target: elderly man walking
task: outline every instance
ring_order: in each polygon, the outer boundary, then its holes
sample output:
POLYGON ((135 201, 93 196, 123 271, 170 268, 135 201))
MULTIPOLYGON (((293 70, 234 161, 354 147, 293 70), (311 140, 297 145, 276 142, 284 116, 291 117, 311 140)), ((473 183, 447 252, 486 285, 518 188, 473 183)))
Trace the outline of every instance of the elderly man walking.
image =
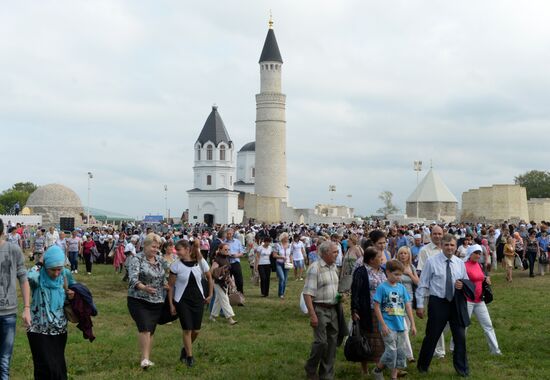
POLYGON ((328 241, 321 244, 318 249, 319 259, 311 264, 307 272, 303 292, 310 319, 310 324, 313 329, 313 341, 309 358, 304 366, 308 379, 334 379, 334 363, 339 332, 338 313, 339 302, 338 297, 338 274, 335 262, 339 251, 336 243, 328 241))

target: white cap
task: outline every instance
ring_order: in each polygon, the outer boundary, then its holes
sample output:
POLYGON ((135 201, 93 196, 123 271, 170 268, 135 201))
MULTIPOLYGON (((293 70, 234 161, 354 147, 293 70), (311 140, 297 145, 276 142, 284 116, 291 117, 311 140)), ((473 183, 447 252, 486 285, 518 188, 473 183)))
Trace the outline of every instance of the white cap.
POLYGON ((482 248, 480 245, 476 244, 469 246, 467 250, 467 254, 465 258, 464 257, 464 261, 468 261, 473 252, 482 252, 482 248))

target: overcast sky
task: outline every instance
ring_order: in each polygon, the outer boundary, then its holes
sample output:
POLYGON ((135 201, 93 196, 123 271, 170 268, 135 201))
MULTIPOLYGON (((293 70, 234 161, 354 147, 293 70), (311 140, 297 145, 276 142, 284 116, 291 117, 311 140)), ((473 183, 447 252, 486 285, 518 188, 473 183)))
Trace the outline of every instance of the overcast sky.
POLYGON ((316 202, 329 203, 328 185, 337 185, 334 203, 347 204, 363 215, 373 213, 382 205, 377 196, 384 190, 393 191, 395 204, 404 211, 405 201, 417 185, 412 161, 424 161, 423 178, 432 159, 434 168, 459 200, 467 189, 499 183, 512 183, 515 176, 531 169, 548 170, 550 159, 550 4, 546 1, 294 1, 67 1, 3 2, 0 14, 0 121, 2 160, 8 163, 0 175, 0 191, 22 180, 38 184, 61 183, 75 190, 86 206, 88 170, 93 172, 91 206, 136 216, 164 212, 164 184, 168 185, 168 204, 172 215, 179 215, 188 206, 187 190, 192 188, 193 146, 214 102, 237 148, 255 139, 255 94, 259 92, 259 58, 267 30, 270 8, 273 13, 275 32, 283 59, 283 91, 287 96, 287 161, 291 203, 297 207, 313 207, 316 202))

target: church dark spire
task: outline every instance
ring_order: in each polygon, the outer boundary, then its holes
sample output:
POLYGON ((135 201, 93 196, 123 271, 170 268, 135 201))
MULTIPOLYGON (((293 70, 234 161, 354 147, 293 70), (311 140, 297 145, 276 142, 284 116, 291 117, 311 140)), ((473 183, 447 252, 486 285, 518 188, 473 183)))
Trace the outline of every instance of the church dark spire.
POLYGON ((231 141, 222 119, 221 118, 217 110, 217 106, 213 104, 212 110, 208 117, 200 134, 197 140, 201 145, 209 141, 213 142, 217 146, 221 142, 225 142, 231 145, 231 141))

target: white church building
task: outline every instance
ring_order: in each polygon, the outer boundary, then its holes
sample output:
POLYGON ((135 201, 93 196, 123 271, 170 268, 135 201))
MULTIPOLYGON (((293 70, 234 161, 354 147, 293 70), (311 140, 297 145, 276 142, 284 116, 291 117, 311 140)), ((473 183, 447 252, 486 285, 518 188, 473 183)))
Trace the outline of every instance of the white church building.
POLYGON ((217 106, 213 106, 211 111, 197 140, 194 147, 194 188, 187 191, 189 198, 189 220, 193 223, 221 224, 240 223, 243 218, 243 211, 238 209, 238 198, 239 192, 234 190, 233 183, 235 178, 235 168, 234 145, 217 110, 217 106))

